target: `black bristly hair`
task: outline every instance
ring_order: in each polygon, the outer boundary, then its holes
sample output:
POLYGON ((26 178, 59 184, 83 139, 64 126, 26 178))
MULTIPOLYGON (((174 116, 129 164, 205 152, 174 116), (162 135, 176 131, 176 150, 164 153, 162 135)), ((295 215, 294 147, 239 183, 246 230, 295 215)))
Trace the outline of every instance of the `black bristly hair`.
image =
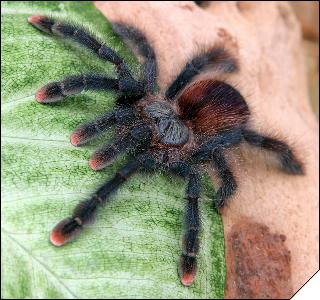
POLYGON ((152 47, 150 46, 145 37, 140 31, 133 27, 129 26, 126 24, 117 23, 113 23, 112 26, 113 30, 125 41, 129 42, 133 42, 132 46, 136 48, 138 53, 145 59, 144 66, 144 77, 143 81, 145 86, 145 92, 153 92, 156 86, 157 70, 157 65, 155 53, 152 47))
POLYGON ((120 153, 129 152, 132 157, 111 179, 104 184, 88 199, 77 205, 71 217, 65 219, 58 223, 51 233, 50 240, 55 246, 60 246, 72 240, 84 226, 93 222, 97 209, 108 200, 110 195, 132 175, 142 169, 151 171, 164 170, 183 177, 187 180, 186 197, 185 231, 183 239, 183 250, 180 260, 179 273, 182 284, 188 286, 193 283, 197 270, 197 255, 199 248, 200 217, 198 204, 201 192, 199 164, 204 163, 211 163, 222 181, 212 205, 219 210, 237 189, 237 182, 224 155, 224 149, 234 147, 244 141, 253 146, 273 152, 278 157, 282 171, 291 174, 304 174, 303 166, 289 146, 284 142, 271 137, 261 135, 248 127, 250 111, 244 98, 235 88, 225 82, 212 79, 194 81, 195 76, 209 68, 222 73, 231 73, 239 69, 237 60, 223 47, 216 46, 195 56, 188 62, 168 88, 164 96, 156 92, 157 64, 155 52, 145 37, 138 29, 126 24, 114 23, 113 30, 126 41, 133 45, 144 60, 144 74, 142 79, 135 79, 123 59, 113 50, 100 42, 90 34, 85 29, 44 16, 32 16, 27 20, 34 26, 45 33, 70 39, 92 51, 98 58, 114 64, 119 78, 90 74, 71 76, 58 82, 52 82, 39 89, 36 93, 36 100, 41 103, 48 103, 60 101, 65 97, 88 90, 117 91, 120 95, 116 102, 115 109, 99 117, 95 121, 80 125, 71 135, 70 140, 73 146, 83 145, 115 125, 118 135, 115 142, 104 146, 93 154, 89 162, 90 167, 95 170, 103 169, 111 163, 120 153))
POLYGON ((236 71, 238 68, 236 60, 221 46, 215 46, 214 48, 208 51, 202 53, 198 55, 191 59, 191 61, 187 62, 183 69, 176 78, 171 84, 166 91, 165 94, 168 99, 173 99, 187 84, 191 82, 194 77, 202 72, 206 68, 211 65, 211 69, 214 69, 223 73, 230 73, 236 71))

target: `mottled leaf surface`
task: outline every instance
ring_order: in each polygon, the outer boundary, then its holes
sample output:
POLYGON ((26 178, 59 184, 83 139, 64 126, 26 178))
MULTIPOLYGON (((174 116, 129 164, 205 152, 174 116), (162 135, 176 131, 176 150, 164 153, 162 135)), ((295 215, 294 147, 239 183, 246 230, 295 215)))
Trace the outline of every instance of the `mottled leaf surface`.
POLYGON ((94 55, 83 49, 41 33, 27 23, 27 17, 34 14, 41 14, 64 18, 88 27, 104 42, 122 54, 136 75, 140 72, 139 64, 122 42, 112 33, 110 24, 94 7, 91 2, 1 2, 1 145, 1 149, 2 257, 1 263, 2 281, 1 292, 3 298, 217 298, 223 297, 225 273, 223 229, 220 217, 213 211, 208 189, 201 199, 202 231, 202 243, 199 258, 199 272, 194 285, 188 288, 181 285, 177 272, 181 248, 180 244, 185 202, 183 198, 185 185, 181 179, 169 177, 165 174, 140 174, 130 180, 113 196, 111 201, 99 211, 96 223, 85 229, 78 239, 60 248, 53 247, 48 240, 50 231, 57 222, 69 215, 76 204, 90 194, 119 167, 126 158, 122 158, 102 172, 92 171, 88 165, 88 158, 99 143, 108 141, 112 135, 106 135, 87 146, 76 148, 69 143, 69 135, 74 128, 111 108, 117 95, 110 93, 86 93, 66 99, 62 103, 51 105, 39 105, 34 98, 35 91, 47 82, 61 79, 68 75, 88 72, 105 73, 116 76, 112 65, 98 60, 94 55))

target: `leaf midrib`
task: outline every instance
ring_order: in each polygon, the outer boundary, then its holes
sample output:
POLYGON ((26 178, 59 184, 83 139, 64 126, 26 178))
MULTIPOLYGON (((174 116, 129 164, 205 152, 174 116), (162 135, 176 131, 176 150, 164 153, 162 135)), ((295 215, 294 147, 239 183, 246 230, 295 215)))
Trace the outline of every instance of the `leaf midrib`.
POLYGON ((57 276, 51 269, 40 260, 36 257, 35 257, 31 251, 30 251, 20 243, 6 230, 2 227, 1 230, 2 234, 4 234, 21 249, 25 252, 43 269, 47 272, 64 288, 64 290, 68 292, 73 298, 78 299, 78 298, 72 290, 63 282, 57 276))

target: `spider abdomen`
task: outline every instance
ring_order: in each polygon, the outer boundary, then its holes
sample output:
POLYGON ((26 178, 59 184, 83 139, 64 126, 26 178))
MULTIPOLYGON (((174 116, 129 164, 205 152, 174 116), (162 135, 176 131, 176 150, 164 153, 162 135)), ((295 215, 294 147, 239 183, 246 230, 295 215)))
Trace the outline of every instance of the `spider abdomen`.
POLYGON ((187 87, 177 99, 180 117, 184 120, 190 120, 192 123, 194 131, 197 133, 212 135, 218 132, 241 126, 247 122, 250 114, 249 108, 240 93, 230 85, 224 82, 212 80, 202 80, 204 81, 197 82, 187 87))

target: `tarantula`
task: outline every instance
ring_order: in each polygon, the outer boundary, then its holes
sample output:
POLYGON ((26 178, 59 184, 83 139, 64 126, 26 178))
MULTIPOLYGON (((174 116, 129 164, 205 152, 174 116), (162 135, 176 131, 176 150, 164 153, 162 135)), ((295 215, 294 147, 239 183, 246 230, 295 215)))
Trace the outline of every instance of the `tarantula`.
POLYGON ((86 74, 69 77, 61 81, 49 83, 36 92, 36 100, 41 103, 50 103, 60 101, 67 96, 76 94, 86 90, 117 91, 120 95, 116 102, 116 108, 91 122, 80 126, 71 135, 71 142, 75 147, 84 144, 112 126, 116 125, 116 140, 111 145, 107 145, 94 153, 89 162, 90 167, 95 170, 103 169, 122 152, 129 151, 133 158, 117 171, 114 177, 101 186, 90 198, 77 205, 71 217, 63 220, 54 227, 50 239, 53 245, 60 246, 74 238, 84 226, 92 222, 97 208, 103 204, 113 192, 133 174, 139 170, 163 170, 171 172, 188 180, 186 191, 185 233, 183 239, 183 251, 180 259, 179 274, 183 285, 191 286, 197 271, 197 263, 196 258, 199 248, 200 219, 198 205, 201 190, 199 164, 211 162, 221 180, 221 185, 217 192, 213 203, 216 208, 222 207, 225 202, 236 190, 237 184, 224 156, 224 149, 233 147, 244 141, 253 146, 274 152, 279 160, 281 169, 290 174, 303 174, 303 166, 286 143, 267 136, 263 136, 248 128, 250 113, 247 103, 237 90, 225 82, 213 79, 208 79, 192 82, 195 76, 209 66, 220 73, 232 73, 239 69, 237 61, 224 47, 216 46, 192 58, 183 68, 164 94, 156 93, 157 65, 155 53, 145 37, 139 30, 126 24, 114 23, 113 28, 116 33, 127 42, 133 43, 144 60, 144 73, 142 79, 136 80, 121 57, 82 28, 44 16, 30 16, 28 21, 38 29, 46 33, 70 39, 94 52, 98 57, 115 65, 119 79, 93 74, 86 74))

